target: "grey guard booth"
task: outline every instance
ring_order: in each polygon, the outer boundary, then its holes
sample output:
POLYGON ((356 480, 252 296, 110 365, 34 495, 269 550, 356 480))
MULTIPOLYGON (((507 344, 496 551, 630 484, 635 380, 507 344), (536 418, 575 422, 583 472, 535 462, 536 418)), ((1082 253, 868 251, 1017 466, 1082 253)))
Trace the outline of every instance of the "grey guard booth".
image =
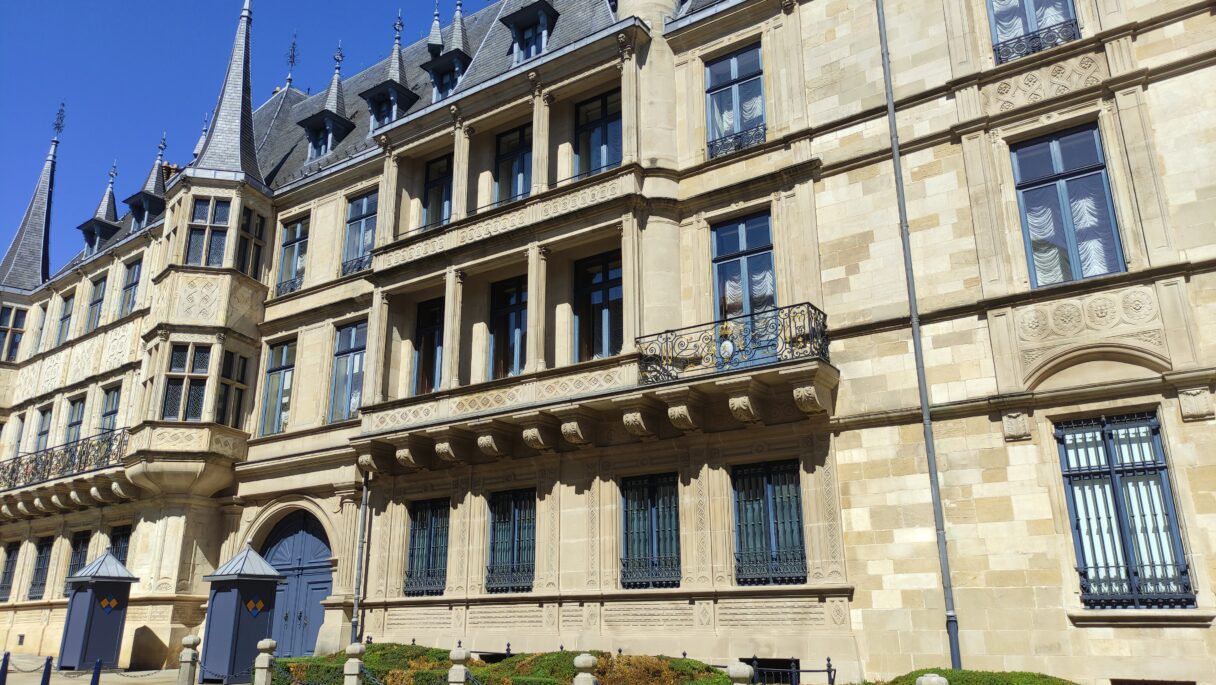
POLYGON ((58 662, 58 670, 88 670, 100 659, 104 668, 117 668, 120 654, 131 585, 139 580, 108 550, 67 580, 70 593, 58 662))
POLYGON ((252 665, 258 653, 256 643, 271 636, 273 611, 277 585, 286 579, 248 544, 242 551, 203 580, 211 583, 206 615, 199 682, 234 683, 251 683, 252 665))

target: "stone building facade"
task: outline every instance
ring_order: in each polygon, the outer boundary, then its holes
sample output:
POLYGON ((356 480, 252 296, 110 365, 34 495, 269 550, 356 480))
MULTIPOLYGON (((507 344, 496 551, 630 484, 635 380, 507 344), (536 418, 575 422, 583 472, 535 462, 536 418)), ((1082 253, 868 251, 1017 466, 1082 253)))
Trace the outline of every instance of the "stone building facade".
POLYGON ((352 638, 465 645, 482 652, 584 648, 687 655, 716 663, 754 655, 816 667, 830 656, 842 683, 950 663, 947 602, 953 604, 964 667, 1042 671, 1084 683, 1216 682, 1216 433, 1211 392, 1216 373, 1216 187, 1210 159, 1216 156, 1216 6, 1209 0, 888 0, 885 9, 897 142, 890 135, 877 7, 859 0, 499 0, 465 17, 462 10, 413 46, 395 42, 382 63, 344 77, 339 56, 330 88, 310 97, 288 84, 254 111, 249 81, 250 6, 244 7, 213 122, 180 169, 160 157, 120 217, 111 180, 77 259, 53 275, 46 265, 57 134, 29 209, 0 268, 0 549, 0 638, 8 650, 55 654, 64 617, 63 578, 110 545, 141 580, 133 589, 123 658, 133 666, 160 666, 206 619, 206 575, 250 543, 288 577, 277 597, 275 629, 282 654, 333 653, 352 638), (903 198, 917 297, 910 308, 900 231, 903 198), (926 403, 920 396, 912 321, 919 321, 926 403), (935 509, 940 510, 950 592, 944 590, 935 509), (930 471, 921 407, 927 406, 937 471, 930 471))

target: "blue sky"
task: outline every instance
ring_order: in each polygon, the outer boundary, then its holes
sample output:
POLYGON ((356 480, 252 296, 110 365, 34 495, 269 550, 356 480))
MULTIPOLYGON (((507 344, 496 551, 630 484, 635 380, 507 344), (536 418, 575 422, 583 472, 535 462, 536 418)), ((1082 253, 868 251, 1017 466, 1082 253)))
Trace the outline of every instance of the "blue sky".
MULTIPOLYGON (((52 218, 51 268, 56 271, 81 249, 83 242, 77 227, 91 216, 103 193, 111 162, 118 160, 117 196, 122 200, 137 190, 153 161, 162 131, 168 134, 167 160, 180 164, 188 162, 201 130, 204 114, 214 109, 243 0, 44 0, 40 2, 4 1, 0 3, 0 89, 5 103, 0 112, 0 248, 7 249, 28 203, 52 135, 51 126, 60 100, 67 103, 66 125, 60 144, 52 218)), ((298 34, 300 56, 294 75, 294 86, 315 92, 325 87, 332 73, 332 56, 339 39, 346 55, 342 71, 350 76, 386 56, 392 44, 392 25, 399 8, 403 11, 405 44, 423 37, 429 29, 434 0, 253 0, 252 86, 255 108, 266 100, 287 74, 286 56, 293 32, 298 34)), ((449 23, 456 0, 440 0, 443 24, 449 23)), ((486 6, 488 0, 465 0, 466 16, 486 6)))

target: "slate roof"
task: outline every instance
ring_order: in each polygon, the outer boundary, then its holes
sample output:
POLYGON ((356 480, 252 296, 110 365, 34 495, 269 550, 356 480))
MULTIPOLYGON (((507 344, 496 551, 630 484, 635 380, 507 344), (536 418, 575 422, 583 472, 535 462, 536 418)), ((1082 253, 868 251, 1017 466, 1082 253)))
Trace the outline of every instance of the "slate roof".
POLYGON ((29 205, 9 247, 0 263, 0 286, 29 291, 35 290, 49 278, 49 240, 51 224, 51 211, 58 140, 56 136, 52 142, 29 205))
POLYGON ((247 0, 241 13, 225 79, 211 122, 198 154, 191 167, 202 170, 241 173, 260 183, 263 179, 257 161, 252 115, 250 76, 250 33, 252 18, 249 1, 247 0))
POLYGON ((222 565, 212 574, 204 577, 203 580, 208 582, 244 579, 261 579, 282 580, 286 579, 282 575, 247 543, 246 547, 239 553, 227 562, 222 565))
POLYGON ((135 576, 107 549, 102 555, 71 576, 66 579, 68 583, 99 581, 136 582, 140 580, 135 576))

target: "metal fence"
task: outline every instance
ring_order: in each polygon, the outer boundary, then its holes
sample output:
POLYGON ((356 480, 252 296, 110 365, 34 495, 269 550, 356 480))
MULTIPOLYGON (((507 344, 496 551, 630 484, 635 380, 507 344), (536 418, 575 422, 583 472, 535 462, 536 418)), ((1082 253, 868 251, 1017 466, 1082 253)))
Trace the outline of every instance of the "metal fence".
POLYGON ((761 125, 727 136, 722 137, 709 142, 707 146, 708 158, 712 160, 724 156, 764 143, 766 139, 766 125, 761 125))
POLYGON ((31 453, 21 454, 11 459, 0 462, 0 490, 10 490, 64 477, 97 470, 108 466, 120 464, 127 450, 128 430, 124 428, 103 433, 69 443, 31 453))
POLYGON ((826 677, 826 682, 830 685, 835 685, 836 670, 831 663, 831 659, 827 657, 825 668, 817 669, 801 669, 799 660, 791 658, 787 667, 773 666, 761 666, 761 660, 754 655, 751 662, 753 670, 752 683, 762 683, 766 685, 806 685, 823 680, 822 678, 808 678, 809 675, 821 675, 826 677))
POLYGON ((998 65, 1011 61, 1076 40, 1080 37, 1077 21, 1067 21, 1047 27, 1035 32, 995 44, 994 49, 995 60, 998 65))

